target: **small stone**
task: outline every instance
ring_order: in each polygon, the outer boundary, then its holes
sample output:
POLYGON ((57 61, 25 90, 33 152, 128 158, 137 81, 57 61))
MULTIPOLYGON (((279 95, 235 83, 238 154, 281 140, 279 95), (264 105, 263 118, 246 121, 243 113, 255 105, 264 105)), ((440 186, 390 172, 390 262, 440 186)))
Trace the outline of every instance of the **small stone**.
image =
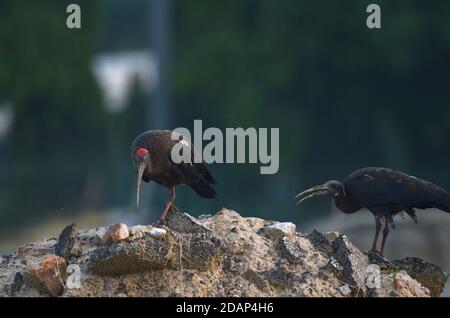
POLYGON ((152 228, 149 232, 150 235, 154 237, 162 237, 166 235, 167 231, 165 229, 159 228, 152 228))
POLYGON ((41 262, 29 266, 24 273, 24 279, 27 285, 55 297, 61 295, 64 290, 64 286, 63 282, 66 278, 66 272, 67 266, 64 258, 54 255, 46 255, 41 262))
POLYGON ((430 297, 430 290, 424 287, 418 282, 409 276, 407 272, 403 271, 399 271, 395 276, 394 283, 395 281, 395 289, 398 294, 398 296, 403 297, 430 297))
POLYGON ((127 225, 122 223, 118 223, 118 224, 111 225, 102 236, 102 240, 104 243, 119 242, 128 238, 129 234, 127 225))

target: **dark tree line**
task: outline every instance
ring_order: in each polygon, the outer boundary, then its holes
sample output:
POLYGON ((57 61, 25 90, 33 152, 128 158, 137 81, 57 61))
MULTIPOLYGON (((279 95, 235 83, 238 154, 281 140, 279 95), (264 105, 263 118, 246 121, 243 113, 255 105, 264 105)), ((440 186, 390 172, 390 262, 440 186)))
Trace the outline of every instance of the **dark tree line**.
MULTIPOLYGON (((171 94, 176 126, 191 127, 194 119, 203 119, 204 127, 280 127, 280 172, 273 176, 260 176, 258 167, 253 165, 215 165, 213 171, 219 180, 219 202, 199 202, 187 190, 180 192, 180 205, 197 215, 225 205, 250 215, 305 218, 296 212, 290 197, 300 188, 331 178, 342 178, 351 171, 363 166, 379 165, 405 170, 450 187, 450 109, 448 105, 450 94, 450 3, 446 1, 377 1, 382 9, 382 30, 369 30, 365 25, 367 1, 309 1, 286 0, 212 1, 198 0, 193 2, 172 0, 171 22, 172 26, 171 94)), ((79 1, 83 15, 83 28, 75 32, 65 29, 65 7, 70 1, 41 1, 1 1, 0 9, 0 99, 13 102, 15 115, 13 129, 4 147, 0 148, 1 178, 0 226, 6 226, 60 210, 98 209, 132 205, 134 173, 129 165, 128 146, 134 135, 147 128, 143 114, 147 111, 148 99, 136 86, 125 110, 117 114, 107 114, 104 109, 100 92, 90 70, 90 64, 95 53, 145 47, 149 34, 147 17, 149 6, 147 1, 79 1)))

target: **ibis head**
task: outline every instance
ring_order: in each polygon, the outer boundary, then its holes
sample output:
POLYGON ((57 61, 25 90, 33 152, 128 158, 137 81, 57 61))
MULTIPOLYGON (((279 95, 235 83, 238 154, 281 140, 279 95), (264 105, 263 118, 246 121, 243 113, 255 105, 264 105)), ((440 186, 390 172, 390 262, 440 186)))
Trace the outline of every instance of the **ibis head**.
POLYGON ((315 186, 308 189, 296 195, 296 199, 298 200, 297 205, 306 200, 314 197, 321 196, 330 196, 335 197, 339 195, 343 194, 343 186, 341 182, 334 180, 330 180, 321 185, 315 186))

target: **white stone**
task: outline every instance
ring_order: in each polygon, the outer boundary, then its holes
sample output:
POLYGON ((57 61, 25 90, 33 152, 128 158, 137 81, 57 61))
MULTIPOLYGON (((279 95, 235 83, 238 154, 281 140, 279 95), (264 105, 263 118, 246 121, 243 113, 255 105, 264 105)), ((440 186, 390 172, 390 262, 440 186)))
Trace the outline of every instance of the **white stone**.
POLYGON ((154 228, 149 231, 149 234, 154 237, 162 237, 166 235, 167 231, 164 229, 158 228, 154 228))

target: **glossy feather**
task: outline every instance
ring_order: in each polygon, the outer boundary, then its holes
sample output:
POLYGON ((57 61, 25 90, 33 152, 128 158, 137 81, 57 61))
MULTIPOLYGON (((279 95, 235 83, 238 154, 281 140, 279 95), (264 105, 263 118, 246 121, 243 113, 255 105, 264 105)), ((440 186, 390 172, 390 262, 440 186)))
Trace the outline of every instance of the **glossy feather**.
POLYGON ((171 139, 172 130, 151 130, 141 134, 132 142, 130 152, 131 160, 135 166, 137 166, 136 155, 136 150, 142 147, 148 149, 151 157, 151 169, 146 169, 142 178, 145 182, 153 181, 168 188, 181 185, 186 185, 190 187, 200 196, 206 198, 214 198, 217 194, 211 185, 216 184, 216 181, 211 174, 203 162, 199 163, 194 163, 194 148, 189 142, 189 147, 191 150, 191 158, 192 163, 174 163, 171 158, 172 147, 184 138, 180 135, 177 136, 182 139, 174 140, 171 139))

